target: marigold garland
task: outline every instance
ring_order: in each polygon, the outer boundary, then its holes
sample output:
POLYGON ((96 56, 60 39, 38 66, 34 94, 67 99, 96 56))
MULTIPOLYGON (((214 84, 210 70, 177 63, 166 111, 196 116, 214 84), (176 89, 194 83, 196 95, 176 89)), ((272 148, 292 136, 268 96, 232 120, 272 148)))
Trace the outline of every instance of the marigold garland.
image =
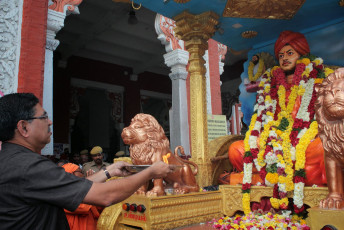
POLYGON ((278 65, 266 71, 262 77, 257 94, 257 102, 254 108, 255 112, 250 123, 249 130, 246 134, 244 142, 245 147, 244 166, 243 193, 243 205, 245 214, 250 213, 250 191, 252 176, 252 168, 254 163, 266 185, 274 186, 274 191, 273 196, 270 200, 274 208, 286 209, 288 205, 287 192, 294 190, 294 202, 295 212, 298 213, 303 210, 303 191, 305 179, 305 151, 312 139, 314 139, 317 133, 317 124, 315 121, 311 122, 314 118, 314 101, 316 98, 315 85, 321 83, 324 78, 333 71, 323 67, 321 58, 311 55, 300 58, 297 62, 292 82, 292 85, 287 83, 285 74, 278 65), (292 114, 297 98, 301 98, 301 103, 294 121, 292 114), (287 98, 286 94, 287 90, 291 92, 287 98), (280 111, 275 116, 275 111, 279 108, 280 111), (295 161, 295 172, 294 169, 294 159, 295 161))

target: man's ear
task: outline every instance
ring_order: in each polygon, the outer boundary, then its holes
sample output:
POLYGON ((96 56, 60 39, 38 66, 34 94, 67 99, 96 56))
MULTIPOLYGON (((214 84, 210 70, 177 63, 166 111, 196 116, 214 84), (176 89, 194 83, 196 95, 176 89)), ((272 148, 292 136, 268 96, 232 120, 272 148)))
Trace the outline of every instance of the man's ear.
POLYGON ((17 129, 20 135, 24 137, 28 137, 28 126, 27 128, 28 123, 27 121, 21 120, 17 123, 17 129))

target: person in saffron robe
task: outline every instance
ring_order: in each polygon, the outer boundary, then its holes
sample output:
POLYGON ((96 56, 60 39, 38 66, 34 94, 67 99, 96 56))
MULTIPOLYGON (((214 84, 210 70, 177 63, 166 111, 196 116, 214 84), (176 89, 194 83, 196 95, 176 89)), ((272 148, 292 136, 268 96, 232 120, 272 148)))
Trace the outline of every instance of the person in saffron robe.
MULTIPOLYGON (((78 208, 73 212, 64 209, 69 225, 71 230, 96 230, 97 222, 97 220, 100 214, 99 213, 97 207, 96 207, 92 205, 84 204, 80 204, 78 208)), ((66 170, 66 172, 73 174, 76 176, 80 177, 84 177, 82 171, 78 165, 71 163, 67 163, 61 166, 66 170)))

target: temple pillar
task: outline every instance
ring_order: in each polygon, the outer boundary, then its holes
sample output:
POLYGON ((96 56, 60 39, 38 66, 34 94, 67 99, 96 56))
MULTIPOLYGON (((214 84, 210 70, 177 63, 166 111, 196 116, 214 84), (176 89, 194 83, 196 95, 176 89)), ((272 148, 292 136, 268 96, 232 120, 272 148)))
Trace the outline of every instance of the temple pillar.
POLYGON ((21 29, 23 9, 23 0, 2 0, 0 7, 0 28, 2 28, 0 31, 0 91, 0 97, 4 94, 14 93, 17 92, 18 84, 18 78, 19 62, 21 42, 20 41, 21 33, 21 29))
POLYGON ((189 62, 190 84, 190 106, 191 150, 192 156, 191 160, 198 164, 199 171, 196 178, 198 183, 201 187, 213 184, 212 183, 211 178, 212 173, 210 159, 209 161, 208 142, 206 95, 206 81, 205 77, 206 69, 204 65, 205 61, 203 58, 205 52, 208 48, 208 40, 212 37, 215 32, 215 25, 218 24, 218 15, 212 12, 205 12, 199 15, 193 15, 185 11, 174 18, 176 22, 175 34, 184 40, 186 49, 190 54, 189 62))
POLYGON ((172 115, 170 118, 170 128, 171 138, 170 142, 172 150, 179 145, 183 146, 186 154, 190 155, 189 134, 188 111, 187 105, 188 106, 187 102, 186 81, 188 74, 186 70, 186 66, 188 62, 189 55, 188 51, 176 49, 164 55, 165 62, 167 66, 171 67, 171 72, 169 76, 172 81, 172 115))
POLYGON ((166 53, 164 56, 165 64, 172 69, 169 75, 172 82, 172 107, 170 113, 170 146, 173 151, 176 146, 182 145, 186 154, 189 155, 190 153, 189 130, 188 113, 186 82, 188 74, 186 67, 188 63, 189 53, 184 48, 184 41, 178 39, 175 35, 173 30, 176 26, 173 20, 158 14, 157 15, 155 21, 155 28, 158 35, 158 38, 165 47, 166 53))
MULTIPOLYGON (((81 3, 82 0, 76 0, 72 1, 64 0, 60 1, 52 0, 50 4, 48 11, 47 23, 45 55, 44 71, 43 92, 43 107, 48 114, 50 119, 53 121, 53 53, 59 44, 59 41, 55 39, 56 34, 64 25, 64 21, 67 14, 74 13, 79 13, 77 6, 81 3)), ((50 143, 43 148, 41 153, 45 155, 53 155, 54 151, 53 149, 54 139, 52 134, 50 143)), ((53 133, 53 126, 51 126, 51 130, 53 133)))

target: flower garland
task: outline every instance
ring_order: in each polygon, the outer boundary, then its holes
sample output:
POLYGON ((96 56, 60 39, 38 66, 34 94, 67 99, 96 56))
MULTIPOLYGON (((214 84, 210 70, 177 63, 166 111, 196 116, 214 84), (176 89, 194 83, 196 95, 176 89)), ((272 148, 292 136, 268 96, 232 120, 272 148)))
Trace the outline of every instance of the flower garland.
POLYGON ((296 64, 294 75, 292 80, 292 84, 288 84, 284 71, 280 67, 276 66, 266 71, 261 80, 257 94, 257 102, 254 108, 255 112, 244 141, 245 150, 244 161, 244 173, 242 189, 243 195, 243 207, 245 215, 250 212, 250 192, 252 177, 252 168, 254 163, 264 183, 269 186, 273 186, 273 196, 270 200, 273 207, 277 209, 287 209, 288 204, 287 192, 294 190, 294 212, 299 213, 304 210, 303 201, 303 191, 305 180, 305 151, 311 141, 317 134, 317 124, 314 120, 314 103, 316 99, 315 85, 321 83, 324 78, 333 71, 329 69, 324 69, 322 59, 311 55, 300 57, 296 64), (302 100, 294 120, 292 114, 297 100, 302 100), (286 91, 290 92, 289 97, 286 91))
POLYGON ((258 69, 255 75, 253 77, 253 70, 255 65, 254 64, 251 60, 249 63, 248 72, 248 77, 250 81, 255 81, 253 82, 257 81, 257 80, 263 73, 264 65, 265 65, 264 61, 260 58, 258 62, 258 69))

